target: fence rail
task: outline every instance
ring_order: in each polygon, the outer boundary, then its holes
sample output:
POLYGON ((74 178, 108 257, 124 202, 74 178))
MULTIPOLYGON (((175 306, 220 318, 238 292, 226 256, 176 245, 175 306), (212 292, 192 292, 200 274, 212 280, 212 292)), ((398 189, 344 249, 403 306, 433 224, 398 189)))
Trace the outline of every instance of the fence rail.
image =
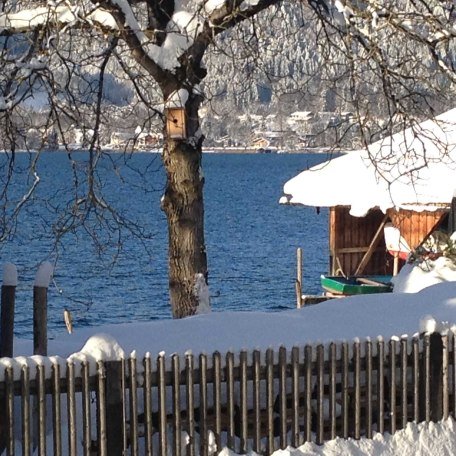
POLYGON ((47 358, 33 369, 17 362, 5 367, 0 382, 0 407, 7 412, 0 415, 1 446, 9 454, 30 454, 37 448, 39 454, 72 455, 168 454, 209 455, 225 446, 241 454, 253 450, 264 455, 289 445, 297 447, 307 441, 322 443, 337 436, 344 438, 372 437, 374 432, 394 432, 412 421, 436 421, 456 413, 455 381, 456 361, 455 338, 453 334, 443 335, 433 333, 410 338, 316 345, 224 354, 146 357, 140 360, 133 357, 120 361, 100 361, 95 365, 69 361, 62 365, 47 358))

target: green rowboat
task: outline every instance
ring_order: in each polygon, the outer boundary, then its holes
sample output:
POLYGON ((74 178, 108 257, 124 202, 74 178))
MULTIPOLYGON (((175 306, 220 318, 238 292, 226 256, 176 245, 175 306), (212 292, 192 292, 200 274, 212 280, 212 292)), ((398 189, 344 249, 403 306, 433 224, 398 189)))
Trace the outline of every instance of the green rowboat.
POLYGON ((353 277, 331 276, 321 275, 321 284, 323 288, 328 294, 342 296, 358 295, 363 294, 386 293, 392 291, 391 276, 371 276, 353 277))

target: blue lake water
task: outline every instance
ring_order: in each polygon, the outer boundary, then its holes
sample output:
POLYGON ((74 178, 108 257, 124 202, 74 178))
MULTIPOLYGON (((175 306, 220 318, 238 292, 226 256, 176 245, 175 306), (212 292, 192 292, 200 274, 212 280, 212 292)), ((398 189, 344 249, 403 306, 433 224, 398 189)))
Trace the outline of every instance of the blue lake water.
MULTIPOLYGON (((42 153, 35 167, 41 180, 36 194, 20 215, 14 236, 0 246, 1 262, 14 262, 18 266, 19 280, 15 332, 22 337, 32 337, 32 304, 33 282, 38 264, 45 260, 56 262, 55 279, 49 289, 49 336, 64 330, 63 311, 66 307, 72 312, 75 330, 79 327, 171 317, 167 291, 167 230, 165 218, 159 207, 165 179, 159 154, 137 153, 126 158, 120 154, 109 154, 102 159, 97 169, 106 201, 124 211, 133 222, 143 227, 152 236, 142 242, 125 230, 119 238, 106 236, 99 214, 93 211, 89 216, 88 231, 82 227, 70 232, 56 245, 52 228, 66 206, 75 197, 74 182, 83 182, 87 153, 73 153, 73 163, 62 153, 42 153), (99 246, 89 232, 104 241, 99 246)), ((211 301, 214 311, 233 310, 253 310, 276 311, 295 306, 296 247, 304 248, 304 286, 306 292, 319 293, 319 276, 328 269, 328 213, 323 208, 319 215, 314 208, 282 206, 278 204, 284 182, 302 170, 327 159, 325 154, 235 154, 204 154, 203 161, 205 184, 205 219, 211 301)), ((11 200, 23 193, 32 180, 27 167, 36 156, 19 154, 15 165, 16 173, 11 185, 11 200)), ((4 175, 6 162, 4 156, 1 160, 4 175)), ((83 197, 82 189, 76 197, 83 197)))

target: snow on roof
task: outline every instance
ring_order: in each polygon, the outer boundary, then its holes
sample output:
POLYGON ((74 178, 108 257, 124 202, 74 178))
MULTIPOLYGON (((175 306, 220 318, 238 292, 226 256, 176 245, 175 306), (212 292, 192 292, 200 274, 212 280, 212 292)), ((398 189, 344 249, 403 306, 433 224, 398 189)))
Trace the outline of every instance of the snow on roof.
POLYGON ((181 108, 185 107, 185 105, 188 99, 189 95, 188 91, 185 89, 179 89, 181 90, 174 91, 168 98, 165 103, 165 107, 168 108, 181 108))
POLYGON ((301 173, 284 184, 284 195, 279 202, 284 203, 326 207, 337 206, 351 206, 350 213, 355 216, 364 216, 371 208, 378 207, 384 212, 389 208, 395 207, 418 211, 433 210, 450 203, 456 187, 456 108, 432 119, 423 122, 372 144, 366 149, 355 151, 313 167, 301 173))
POLYGON ((313 117, 313 112, 309 111, 296 111, 292 113, 291 112, 290 118, 294 119, 295 120, 308 120, 313 117))

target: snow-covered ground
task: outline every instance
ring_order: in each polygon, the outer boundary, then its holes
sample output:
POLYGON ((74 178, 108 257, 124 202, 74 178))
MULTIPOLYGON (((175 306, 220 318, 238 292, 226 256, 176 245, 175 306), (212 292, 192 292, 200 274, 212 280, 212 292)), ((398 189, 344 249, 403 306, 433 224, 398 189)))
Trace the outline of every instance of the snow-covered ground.
MULTIPOLYGON (((395 280, 395 290, 420 290, 415 293, 400 292, 330 300, 315 306, 276 313, 252 312, 214 312, 179 320, 164 320, 89 328, 74 328, 73 334, 62 334, 49 342, 48 354, 66 358, 70 356, 77 359, 84 357, 89 360, 111 359, 127 355, 135 351, 138 358, 149 352, 153 358, 160 353, 211 353, 216 350, 223 352, 230 350, 248 349, 298 345, 309 343, 383 337, 411 335, 424 331, 456 329, 456 282, 443 280, 454 279, 451 265, 441 260, 428 264, 428 270, 406 267, 395 280)), ((336 439, 321 446, 308 443, 299 448, 279 451, 274 455, 448 455, 456 454, 456 434, 454 421, 450 419, 442 423, 425 425, 409 424, 406 429, 393 435, 377 435, 372 439, 350 440, 336 439)), ((16 360, 0 359, 0 376, 4 376, 4 366, 12 364, 18 374, 22 363, 34 364, 43 360, 39 357, 27 358, 33 351, 32 340, 15 340, 15 350, 16 360)), ((233 455, 227 449, 220 454, 233 455)))
MULTIPOLYGON (((375 434, 373 439, 362 438, 358 441, 351 439, 346 440, 339 438, 327 442, 323 445, 319 446, 313 443, 307 443, 296 449, 288 448, 284 450, 279 450, 273 453, 274 456, 398 456, 450 456, 456 454, 456 425, 453 419, 449 419, 439 423, 419 424, 409 423, 405 429, 397 432, 393 435, 387 434, 375 434)), ((225 449, 219 454, 223 456, 235 456, 233 452, 225 449)))
MULTIPOLYGON (((412 335, 420 331, 420 323, 424 319, 429 322, 434 319, 439 328, 456 326, 456 282, 444 282, 424 289, 416 293, 396 293, 354 297, 330 300, 315 306, 275 313, 255 312, 214 312, 179 320, 160 320, 98 327, 74 328, 73 334, 62 334, 49 342, 48 354, 66 357, 81 349, 87 339, 96 334, 104 333, 113 337, 127 354, 135 349, 139 357, 148 351, 154 356, 160 352, 182 354, 189 350, 194 353, 248 349, 298 345, 307 343, 336 341, 381 336, 388 338, 392 336, 412 335)), ((15 355, 31 355, 33 351, 32 340, 15 340, 15 355)))

